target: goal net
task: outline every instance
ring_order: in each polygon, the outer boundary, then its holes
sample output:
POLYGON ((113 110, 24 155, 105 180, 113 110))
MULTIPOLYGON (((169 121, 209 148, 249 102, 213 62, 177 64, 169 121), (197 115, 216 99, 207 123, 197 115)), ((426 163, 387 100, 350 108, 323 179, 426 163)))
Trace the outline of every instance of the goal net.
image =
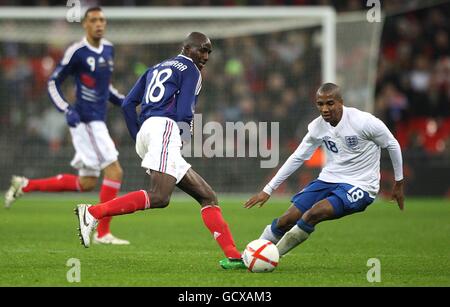
MULTIPOLYGON (((122 8, 104 7, 108 23, 105 37, 115 45, 114 86, 126 95, 140 75, 150 66, 179 53, 182 41, 189 32, 198 31, 206 33, 212 40, 213 52, 203 74, 203 84, 196 110, 203 122, 195 128, 202 141, 190 144, 187 160, 218 192, 251 193, 260 189, 296 147, 306 131, 308 122, 317 116, 313 101, 316 89, 323 82, 335 82, 342 83, 347 104, 370 111, 373 98, 373 81, 370 70, 376 63, 377 55, 372 49, 378 38, 375 31, 360 26, 368 21, 350 19, 341 24, 330 7, 194 8, 122 8), (238 130, 227 133, 227 124, 244 125, 243 136, 238 130), (205 141, 212 136, 224 139, 205 149, 205 141), (223 128, 222 134, 213 129, 204 129, 210 123, 223 128), (258 138, 266 132, 268 139, 258 138), (261 167, 261 161, 266 161, 266 167, 261 167), (256 139, 256 148, 250 147, 256 139)), ((0 11, 0 118, 2 129, 0 137, 0 163, 3 175, 0 179, 0 187, 7 188, 11 174, 22 174, 31 178, 50 176, 64 172, 74 172, 69 165, 74 153, 64 116, 56 111, 49 99, 46 90, 47 79, 70 43, 80 40, 84 34, 80 23, 66 22, 67 9, 47 8, 5 8, 0 11)), ((107 125, 119 151, 119 160, 124 170, 123 190, 133 190, 146 187, 148 183, 119 109, 111 105, 109 109, 107 125)), ((280 190, 293 192, 305 178, 303 173, 292 177, 280 190)), ((70 78, 64 82, 64 94, 69 101, 74 102, 74 84, 70 78)))

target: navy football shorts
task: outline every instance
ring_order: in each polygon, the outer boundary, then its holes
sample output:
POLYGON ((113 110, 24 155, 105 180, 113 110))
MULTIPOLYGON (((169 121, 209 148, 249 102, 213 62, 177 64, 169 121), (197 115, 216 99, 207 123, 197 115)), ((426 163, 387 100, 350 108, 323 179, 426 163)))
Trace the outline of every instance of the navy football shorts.
POLYGON ((303 214, 307 211, 316 203, 326 198, 330 202, 334 209, 336 217, 339 217, 363 211, 374 201, 374 198, 370 197, 368 193, 359 188, 349 184, 343 183, 329 183, 319 180, 315 180, 310 183, 301 191, 292 197, 291 201, 303 214))

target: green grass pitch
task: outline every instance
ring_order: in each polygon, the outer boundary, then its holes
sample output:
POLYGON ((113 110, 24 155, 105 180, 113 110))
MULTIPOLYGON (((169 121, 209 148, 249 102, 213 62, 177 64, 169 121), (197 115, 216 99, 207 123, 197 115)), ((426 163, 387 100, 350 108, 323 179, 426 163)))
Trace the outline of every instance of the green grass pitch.
MULTIPOLYGON (((272 287, 287 286, 450 286, 450 201, 442 199, 407 199, 405 212, 400 212, 395 204, 376 200, 365 212, 318 225, 312 236, 302 245, 283 258, 275 271, 271 273, 257 274, 244 271, 224 271, 217 263, 224 256, 201 221, 199 205, 189 199, 175 197, 168 208, 136 213, 132 215, 115 217, 111 226, 116 235, 131 240, 131 246, 93 246, 87 249, 80 245, 77 234, 77 221, 73 211, 75 204, 82 202, 95 202, 95 194, 73 195, 56 195, 34 194, 23 197, 9 211, 0 207, 0 286, 184 286, 203 287, 242 286, 251 287, 268 286, 272 287), (366 275, 370 268, 367 263, 369 258, 379 258, 381 266, 381 283, 368 283, 366 275), (80 259, 81 282, 77 283, 68 283, 66 276, 71 267, 66 265, 69 258, 80 259)), ((285 211, 289 204, 289 199, 273 198, 263 208, 243 209, 242 204, 246 198, 224 198, 221 202, 222 211, 234 235, 237 246, 242 250, 248 242, 258 237, 265 226, 285 211)))

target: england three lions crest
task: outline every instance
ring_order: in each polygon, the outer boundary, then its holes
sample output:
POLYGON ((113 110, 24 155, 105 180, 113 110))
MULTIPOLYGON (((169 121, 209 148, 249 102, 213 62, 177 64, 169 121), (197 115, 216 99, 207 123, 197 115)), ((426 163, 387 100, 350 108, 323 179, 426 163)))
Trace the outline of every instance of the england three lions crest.
POLYGON ((355 135, 351 135, 353 136, 345 136, 346 145, 352 149, 359 149, 358 142, 358 137, 355 135))

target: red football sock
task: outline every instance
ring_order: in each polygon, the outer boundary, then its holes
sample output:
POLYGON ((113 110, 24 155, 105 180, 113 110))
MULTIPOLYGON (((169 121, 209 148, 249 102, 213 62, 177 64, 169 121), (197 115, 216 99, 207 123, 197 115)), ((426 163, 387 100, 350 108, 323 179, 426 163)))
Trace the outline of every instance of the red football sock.
POLYGON ((74 191, 81 191, 78 179, 78 176, 73 175, 69 174, 60 174, 54 177, 39 179, 29 179, 27 186, 23 188, 23 192, 41 191, 46 192, 74 191))
MULTIPOLYGON (((122 182, 104 178, 100 191, 99 199, 100 198, 100 203, 104 203, 115 198, 120 190, 121 183, 122 182)), ((113 217, 109 216, 101 219, 98 224, 97 230, 99 239, 110 232, 110 223, 113 217)))
POLYGON ((127 214, 132 213, 138 210, 142 210, 150 208, 150 199, 146 191, 142 190, 132 192, 120 197, 112 199, 112 200, 92 206, 88 209, 91 214, 97 219, 101 219, 105 217, 112 216, 127 214))
POLYGON ((206 226, 210 231, 213 235, 215 239, 220 246, 227 258, 241 258, 241 254, 236 248, 231 232, 227 224, 223 218, 220 207, 216 206, 205 206, 201 211, 202 218, 206 226))

